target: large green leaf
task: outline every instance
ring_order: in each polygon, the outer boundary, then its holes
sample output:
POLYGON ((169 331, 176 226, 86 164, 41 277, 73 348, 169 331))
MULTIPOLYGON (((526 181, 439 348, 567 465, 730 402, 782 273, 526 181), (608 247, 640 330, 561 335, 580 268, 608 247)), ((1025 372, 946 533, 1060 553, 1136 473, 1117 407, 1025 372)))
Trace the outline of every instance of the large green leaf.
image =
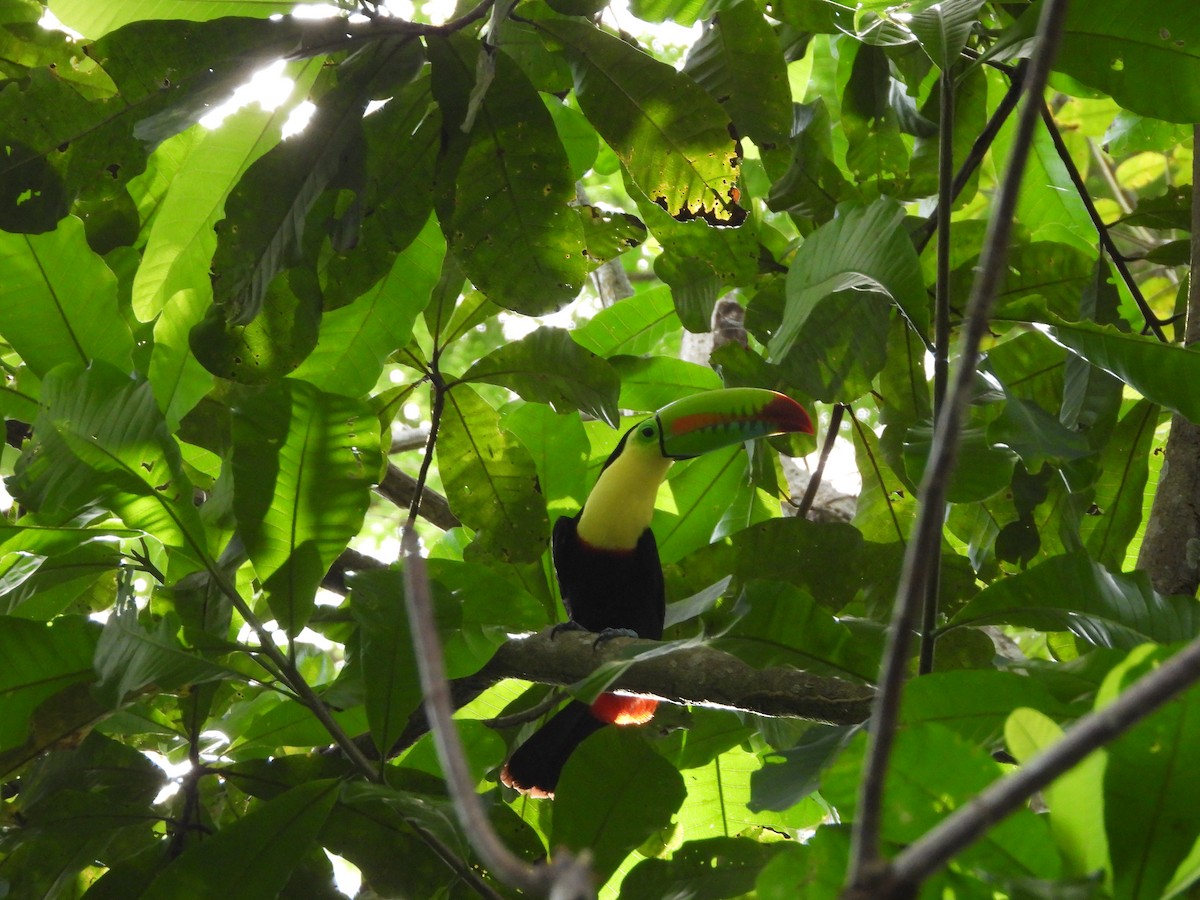
POLYGON ((901 713, 902 726, 913 726, 921 723, 936 722, 954 731, 974 744, 981 746, 992 746, 1004 733, 1011 714, 1016 710, 1023 707, 1060 718, 1069 717, 1071 709, 1053 697, 1043 685, 1028 677, 1011 672, 988 669, 933 672, 912 681, 906 688, 901 713))
POLYGON ((704 218, 715 224, 739 224, 745 215, 733 198, 737 180, 737 151, 729 133, 729 120, 722 107, 691 79, 629 44, 590 25, 572 21, 543 19, 536 26, 568 47, 577 94, 581 108, 626 167, 633 180, 649 198, 677 219, 704 218))
POLYGON ((36 375, 43 376, 59 363, 73 362, 85 365, 93 359, 103 360, 128 371, 134 339, 117 309, 117 279, 101 257, 88 247, 82 221, 72 216, 62 220, 55 231, 38 235, 17 234, 0 231, 0 267, 4 271, 4 301, 0 306, 0 333, 36 375))
POLYGON ((184 648, 175 635, 180 627, 179 617, 173 613, 162 618, 151 631, 139 624, 136 606, 120 602, 110 615, 96 647, 94 666, 100 681, 96 688, 97 696, 114 708, 120 705, 130 693, 152 684, 159 690, 170 691, 189 685, 229 677, 232 671, 205 660, 198 652, 184 648))
MULTIPOLYGON (((899 181, 909 168, 909 153, 902 134, 901 119, 897 105, 902 103, 905 111, 915 113, 911 99, 902 91, 895 89, 896 82, 891 73, 890 61, 882 46, 850 45, 855 52, 840 55, 838 75, 842 105, 840 126, 847 139, 846 166, 855 183, 875 187, 899 181)), ((929 123, 920 120, 929 132, 929 123)))
POLYGON ((770 148, 787 140, 792 130, 792 103, 786 66, 779 40, 757 5, 749 0, 740 1, 723 7, 690 49, 684 71, 724 106, 738 129, 762 148, 770 148))
MULTIPOLYGON (((305 232, 307 215, 336 177, 353 178, 354 166, 362 164, 362 115, 370 98, 369 79, 374 67, 366 63, 350 73, 323 97, 304 131, 255 160, 225 201, 225 217, 217 225, 218 247, 212 260, 214 304, 230 324, 245 325, 258 315, 273 280, 296 261, 305 232)), ((376 57, 386 57, 388 52, 381 48, 376 57)), ((383 65, 384 59, 375 59, 375 66, 383 65)))
POLYGON ((312 611, 316 590, 324 574, 360 528, 382 463, 378 420, 365 403, 324 392, 309 383, 288 379, 244 399, 235 410, 233 429, 234 511, 242 540, 267 593, 273 614, 290 635, 300 632, 312 611))
POLYGON ((257 807, 202 842, 196 843, 164 869, 141 896, 145 900, 173 900, 184 896, 198 900, 259 900, 277 895, 322 828, 337 799, 340 782, 333 780, 317 780, 300 785, 257 807))
POLYGON ((617 728, 606 728, 585 741, 568 760, 556 790, 552 842, 576 851, 587 849, 592 854, 594 871, 601 881, 607 880, 629 853, 656 832, 666 828, 686 797, 686 789, 680 773, 668 762, 649 748, 640 736, 617 728))
POLYGON ((88 0, 51 0, 50 7, 55 16, 67 26, 93 39, 131 22, 148 19, 174 19, 207 20, 230 16, 257 17, 266 18, 277 14, 290 12, 294 4, 284 2, 274 3, 261 0, 161 0, 149 6, 140 0, 107 0, 101 5, 88 0))
MULTIPOLYGON (((882 827, 883 839, 907 844, 917 840, 948 814, 964 806, 977 794, 1000 776, 1001 770, 987 750, 936 723, 925 723, 899 731, 889 763, 882 827)), ((1030 876, 1052 880, 1060 876, 1061 862, 1043 818, 1024 808, 992 826, 981 839, 956 857, 956 866, 988 872, 1002 872, 1011 877, 1030 876)), ((859 733, 851 746, 830 767, 821 783, 821 795, 838 809, 842 821, 852 821, 858 813, 858 786, 862 768, 861 750, 867 741, 865 733, 859 733)))
POLYGON ((700 392, 721 389, 723 385, 720 378, 711 368, 684 360, 665 356, 638 357, 618 356, 612 359, 613 366, 620 378, 620 405, 624 410, 652 412, 674 401, 700 392))
MULTIPOLYGON (((1113 896, 1133 898, 1160 898, 1180 863, 1190 854, 1200 831, 1200 811, 1191 800, 1192 775, 1200 764, 1200 693, 1187 690, 1108 745, 1104 777, 1104 820, 1113 872, 1113 896)), ((1140 647, 1108 675, 1096 699, 1097 710, 1103 710, 1124 690, 1161 666, 1173 651, 1167 648, 1140 647)))
POLYGON ((61 617, 48 624, 16 618, 0 617, 0 649, 7 664, 0 670, 0 751, 19 746, 25 741, 33 714, 43 702, 76 683, 90 682, 95 679, 92 661, 100 629, 82 616, 61 617))
POLYGON ((485 51, 479 42, 462 38, 429 40, 434 77, 433 89, 444 115, 444 138, 460 161, 454 172, 439 171, 439 179, 455 179, 441 186, 445 196, 438 212, 451 250, 472 282, 497 304, 530 315, 549 313, 571 301, 579 291, 589 268, 580 218, 568 205, 576 195, 569 163, 551 117, 538 94, 517 65, 504 52, 485 51), (496 69, 478 107, 470 104, 479 54, 488 52, 496 69), (464 122, 472 108, 475 114, 469 126, 464 122))
POLYGON ((741 599, 745 612, 716 642, 716 646, 741 656, 759 666, 788 665, 814 672, 870 682, 878 672, 880 647, 864 640, 805 592, 790 585, 765 581, 750 581, 745 587, 741 599))
POLYGON ((86 369, 72 365, 59 366, 43 382, 42 408, 34 425, 35 439, 18 461, 10 487, 17 498, 47 519, 64 522, 98 504, 121 518, 127 526, 147 532, 178 553, 176 578, 188 568, 203 566, 207 556, 207 540, 194 504, 193 486, 183 473, 179 447, 168 431, 148 382, 131 380, 128 374, 96 361, 86 369))
POLYGON ((1068 350, 1094 365, 1111 373, 1147 398, 1180 414, 1194 422, 1200 422, 1200 394, 1193 387, 1200 382, 1200 350, 1164 344, 1151 338, 1120 331, 1114 327, 1085 322, 1056 321, 1051 326, 1042 326, 1048 335, 1068 350))
POLYGON ((907 24, 933 62, 944 71, 956 62, 978 20, 983 0, 944 0, 915 11, 907 24))
POLYGON ((619 380, 609 363, 577 344, 568 332, 559 328, 541 327, 519 340, 502 345, 476 362, 462 377, 461 381, 484 381, 506 387, 527 400, 549 404, 558 412, 580 410, 617 428, 619 421, 618 402, 619 380))
POLYGON ((215 131, 196 126, 167 143, 180 143, 180 151, 163 144, 155 154, 171 151, 184 154, 155 211, 141 262, 134 277, 132 301, 134 313, 144 322, 153 319, 177 290, 208 286, 208 269, 218 241, 212 226, 223 216, 225 198, 253 162, 277 142, 290 107, 286 104, 270 114, 254 106, 234 114, 215 131))
POLYGON ((389 272, 363 296, 352 303, 324 313, 321 318, 320 335, 316 348, 293 372, 293 377, 312 382, 324 390, 349 396, 365 395, 375 387, 389 355, 407 344, 412 335, 412 326, 427 303, 439 276, 440 266, 445 253, 445 242, 435 220, 431 216, 424 228, 405 250, 397 254, 389 272))
POLYGON ((509 433, 500 428, 498 414, 468 385, 461 385, 448 392, 437 444, 438 465, 452 509, 464 523, 476 531, 476 542, 485 550, 507 561, 523 562, 535 560, 543 553, 549 541, 549 523, 544 499, 538 486, 535 465, 527 450, 509 433))
POLYGON ((621 354, 638 355, 648 353, 658 348, 666 336, 680 328, 669 288, 660 285, 619 301, 601 310, 573 331, 573 338, 584 348, 605 357, 621 354))
POLYGON ((840 216, 815 231, 801 246, 792 262, 786 284, 786 303, 781 324, 769 343, 771 358, 777 361, 787 357, 804 331, 806 323, 817 307, 834 294, 851 289, 866 290, 887 296, 897 305, 923 339, 928 333, 929 303, 917 254, 903 226, 904 211, 894 200, 880 199, 868 207, 843 208, 840 216))
POLYGON ((661 900, 676 891, 684 892, 693 900, 715 900, 752 895, 757 874, 784 844, 780 843, 763 843, 748 837, 713 837, 705 839, 688 841, 673 851, 668 858, 647 858, 638 863, 621 882, 621 896, 627 900, 661 900))
POLYGON ((1125 108, 1149 117, 1188 124, 1200 121, 1200 19, 1191 0, 1158 0, 1151 8, 1135 0, 1092 0, 1084 4, 1074 4, 1070 7, 1055 65, 1058 69, 1111 95, 1125 108))
MULTIPOLYGON (((1050 828, 1064 861, 1067 874, 1082 876, 1105 870, 1111 879, 1111 863, 1109 859, 1107 838, 1104 829, 1103 797, 1102 790, 1107 754, 1102 749, 1087 757, 1084 761, 1042 791, 1049 813, 1050 828)), ((1033 709, 1021 708, 1013 711, 1004 726, 1007 747, 1020 764, 1027 764, 1036 754, 1061 740, 1064 730, 1055 720, 1033 709)))
POLYGON ((1128 649, 1143 643, 1189 640, 1200 632, 1200 607, 1192 599, 1179 596, 1162 596, 1153 591, 1144 573, 1113 574, 1080 552, 1052 558, 1017 575, 998 581, 983 590, 951 619, 948 628, 997 623, 1020 625, 1046 631, 1068 631, 1096 646, 1128 649))

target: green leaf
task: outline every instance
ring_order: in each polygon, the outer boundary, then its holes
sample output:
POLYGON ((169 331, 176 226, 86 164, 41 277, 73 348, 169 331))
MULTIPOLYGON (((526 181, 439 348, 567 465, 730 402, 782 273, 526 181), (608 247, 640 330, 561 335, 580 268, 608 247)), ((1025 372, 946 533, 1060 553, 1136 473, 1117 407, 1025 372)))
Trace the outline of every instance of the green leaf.
POLYGON ((907 24, 933 62, 944 71, 956 62, 978 20, 983 0, 943 0, 914 13, 907 24))
POLYGON ((647 230, 645 224, 633 214, 610 212, 588 204, 576 207, 583 230, 586 256, 592 269, 642 244, 646 238, 647 230))
POLYGON ((1200 381, 1200 350, 1165 344, 1150 338, 1119 331, 1113 327, 1084 322, 1057 321, 1043 329, 1051 338, 1068 350, 1096 366, 1109 372, 1151 400, 1180 414, 1194 422, 1200 422, 1200 395, 1189 387, 1200 381))
POLYGON ((189 344, 191 330, 202 321, 205 311, 209 306, 209 300, 196 290, 183 289, 171 296, 158 316, 153 329, 154 341, 147 373, 147 377, 169 428, 175 430, 186 415, 212 390, 213 377, 192 354, 189 344))
POLYGON ((434 93, 445 115, 444 138, 461 159, 451 184, 446 184, 439 214, 451 250, 472 282, 497 304, 531 316, 553 312, 575 298, 590 267, 584 253, 583 229, 578 215, 567 206, 576 196, 570 166, 551 117, 539 95, 516 64, 506 54, 485 51, 477 41, 459 37, 452 40, 429 39, 434 93), (466 135, 462 130, 480 53, 488 53, 495 65, 495 73, 466 135))
POLYGON ((382 464, 378 421, 365 403, 324 392, 305 382, 288 379, 246 398, 235 410, 233 425, 234 511, 242 539, 278 622, 293 636, 302 629, 312 611, 316 590, 323 575, 361 527, 370 498, 370 486, 377 481, 382 464))
POLYGON ((0 266, 5 274, 5 302, 0 305, 0 333, 36 375, 43 377, 59 363, 72 362, 85 365, 94 359, 108 362, 123 370, 129 370, 133 337, 117 309, 117 279, 101 257, 88 247, 82 221, 72 216, 62 220, 55 231, 36 235, 15 234, 0 230, 0 266))
POLYGON ((725 898, 752 895, 758 872, 778 850, 780 845, 764 844, 749 838, 729 837, 715 837, 710 839, 688 841, 673 851, 668 859, 645 859, 636 865, 621 882, 621 897, 627 900, 660 900, 678 891, 695 900, 721 900, 725 898))
POLYGON ((1200 608, 1189 598, 1156 594, 1143 573, 1113 574, 1081 552, 1055 557, 985 588, 952 618, 947 628, 995 623, 1020 625, 1046 631, 1068 631, 1096 646, 1128 649, 1143 643, 1188 640, 1200 632, 1200 608))
POLYGON ((336 780, 318 780, 294 787, 278 797, 260 805, 205 840, 194 844, 164 870, 141 896, 145 900, 171 900, 184 896, 198 900, 259 900, 277 895, 318 835, 336 802, 340 783, 336 780), (212 877, 217 872, 223 873, 221 878, 212 877))
POLYGON ((184 648, 175 635, 180 628, 179 618, 173 614, 163 617, 151 632, 138 623, 137 608, 131 604, 118 603, 105 625, 96 648, 94 666, 100 680, 96 688, 99 697, 114 708, 120 706, 129 694, 151 684, 158 690, 169 691, 185 686, 228 677, 233 674, 230 670, 207 661, 195 651, 184 648))
MULTIPOLYGON (((1074 768, 1057 779, 1042 792, 1049 811, 1050 828, 1069 875, 1086 875, 1099 871, 1105 872, 1111 880, 1112 863, 1109 858, 1107 837, 1105 833, 1102 788, 1108 754, 1103 750, 1097 750, 1074 768)), ((1012 712, 1004 726, 1006 745, 1020 764, 1027 764, 1035 755, 1061 740, 1064 730, 1054 719, 1034 709, 1017 708, 1012 712)))
POLYGON ((518 341, 504 344, 479 360, 461 377, 464 382, 483 381, 509 388, 526 400, 550 404, 558 413, 579 410, 600 419, 615 428, 619 424, 618 397, 620 382, 612 367, 604 360, 577 344, 566 330, 542 326, 518 341))
POLYGON ((416 318, 425 307, 438 280, 441 263, 445 253, 445 241, 435 220, 431 216, 424 228, 408 247, 397 255, 390 271, 367 293, 350 304, 324 313, 321 318, 320 338, 315 349, 293 372, 293 377, 314 383, 323 390, 348 396, 363 396, 375 387, 389 355, 409 343, 416 318))
POLYGON ((305 130, 254 161, 225 201, 226 217, 217 224, 218 246, 212 261, 214 304, 231 325, 245 325, 257 317, 273 280, 296 261, 305 232, 306 217, 327 187, 349 166, 361 165, 362 115, 370 96, 368 77, 375 71, 368 63, 346 76, 322 98, 305 130))
POLYGON ((909 154, 901 133, 901 120, 895 102, 910 103, 906 95, 894 88, 895 82, 890 73, 890 61, 883 48, 865 45, 855 45, 855 53, 840 57, 839 80, 845 79, 842 107, 841 127, 847 139, 846 165, 853 180, 858 184, 884 185, 901 179, 909 167, 909 154))
POLYGON ((740 132, 748 136, 761 148, 770 148, 789 139, 792 126, 792 102, 786 66, 779 40, 756 4, 747 0, 739 0, 722 8, 690 49, 683 71, 723 105, 740 132))
POLYGON ((88 683, 95 679, 92 661, 100 629, 83 616, 64 616, 49 624, 10 617, 0 617, 0 651, 7 663, 0 672, 0 751, 19 746, 26 740, 33 715, 40 705, 73 684, 88 683))
POLYGON ((672 765, 650 749, 640 735, 628 733, 626 729, 606 728, 591 737, 576 750, 565 766, 556 793, 552 837, 552 843, 577 851, 588 849, 592 854, 594 871, 601 882, 607 880, 629 853, 655 833, 666 828, 687 795, 683 779, 672 765))
MULTIPOLYGON (((1190 800, 1191 775, 1200 764, 1200 694, 1186 690, 1107 746, 1107 764, 1104 770, 1104 821, 1113 873, 1113 896, 1153 899, 1164 895, 1164 888, 1171 882, 1178 866, 1189 856, 1200 830, 1200 812, 1190 800)), ((1095 701, 1101 711, 1138 680, 1157 669, 1173 654, 1173 648, 1140 647, 1108 674, 1095 701)))
POLYGON ((168 431, 148 383, 135 381, 123 372, 96 361, 87 369, 72 365, 59 366, 43 382, 42 409, 34 423, 35 438, 17 462, 10 489, 24 504, 49 518, 63 523, 97 503, 119 516, 127 526, 146 532, 179 553, 176 577, 184 573, 183 569, 201 567, 207 557, 207 540, 194 504, 193 487, 184 474, 178 445, 168 431))
POLYGON ((715 643, 717 647, 754 661, 755 665, 789 665, 809 671, 855 680, 871 681, 878 671, 880 647, 866 642, 803 591, 786 584, 764 581, 751 581, 744 587, 741 602, 745 604, 744 613, 715 643))
POLYGON ((629 44, 590 25, 572 21, 543 19, 536 26, 568 47, 580 107, 626 167, 633 180, 649 198, 677 219, 703 218, 714 224, 739 225, 745 214, 730 196, 737 183, 737 150, 729 134, 729 119, 718 103, 688 77, 629 44))
POLYGON ((641 357, 617 356, 610 361, 620 378, 620 405, 623 409, 642 412, 653 412, 673 401, 701 392, 720 389, 724 386, 720 378, 711 368, 683 360, 665 356, 641 357))
POLYGON ((781 325, 769 344, 772 360, 777 361, 789 356, 804 330, 805 324, 817 307, 837 292, 851 289, 866 290, 887 296, 896 304, 922 338, 928 333, 929 302, 916 252, 903 227, 904 211, 895 201, 881 198, 868 207, 843 208, 839 217, 819 228, 801 246, 792 262, 786 284, 786 304, 781 325))
POLYGON ((659 347, 665 337, 680 328, 669 287, 658 286, 621 300, 601 310, 571 333, 578 344, 600 356, 609 357, 620 354, 639 355, 651 352, 659 347))
POLYGON ((1101 454, 1101 472, 1097 479, 1092 499, 1093 508, 1081 523, 1080 530, 1086 549, 1098 562, 1113 570, 1122 569, 1127 549, 1142 521, 1144 491, 1149 478, 1148 460, 1153 446, 1160 409, 1148 400, 1141 400, 1132 406, 1121 419, 1101 454))
POLYGON ((793 747, 768 753, 764 759, 762 768, 751 774, 752 795, 748 804, 750 809, 787 810, 818 790, 821 773, 846 746, 862 726, 833 726, 815 725, 806 731, 793 747))
POLYGON ((544 499, 538 487, 534 463, 527 450, 509 433, 500 429, 498 414, 468 385, 461 385, 448 392, 437 447, 438 465, 452 509, 463 522, 476 531, 476 541, 482 549, 510 562, 528 562, 539 558, 549 543, 549 523, 544 499))
POLYGON ((973 744, 986 747, 995 744, 1004 733, 1014 711, 1024 707, 1061 719, 1070 717, 1071 709, 1053 697, 1044 686, 1028 677, 1011 672, 988 669, 934 672, 913 681, 906 689, 901 712, 903 727, 932 721, 951 729, 973 744))
POLYGON ((86 0, 52 0, 51 7, 57 18, 69 27, 93 39, 132 22, 149 19, 171 19, 204 21, 229 16, 256 17, 266 18, 278 14, 286 14, 292 10, 292 4, 265 2, 261 0, 161 0, 149 6, 139 0, 107 0, 102 5, 86 0))
POLYGON ((1150 11, 1135 0, 1098 0, 1069 9, 1054 67, 1112 96, 1125 108, 1144 115, 1172 122, 1193 123, 1200 120, 1200 21, 1190 0, 1160 0, 1150 11), (1172 90, 1164 91, 1163 85, 1170 85, 1172 90))
POLYGON ((791 842, 781 848, 771 862, 764 866, 756 880, 756 896, 762 900, 793 900, 798 894, 809 900, 837 900, 842 894, 844 878, 850 853, 850 830, 848 826, 830 825, 819 829, 812 839, 802 844, 791 842))
POLYGON ((208 371, 219 377, 250 385, 264 384, 278 380, 294 371, 316 347, 321 316, 320 298, 302 271, 291 270, 296 282, 284 275, 270 282, 257 315, 246 324, 231 324, 223 307, 213 303, 204 316, 189 332, 189 345, 194 356, 208 371))

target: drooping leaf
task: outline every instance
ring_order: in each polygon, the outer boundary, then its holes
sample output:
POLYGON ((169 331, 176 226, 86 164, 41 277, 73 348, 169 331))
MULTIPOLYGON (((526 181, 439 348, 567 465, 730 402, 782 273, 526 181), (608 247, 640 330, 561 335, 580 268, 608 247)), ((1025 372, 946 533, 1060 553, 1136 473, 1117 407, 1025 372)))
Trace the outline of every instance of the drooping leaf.
POLYGON ((504 560, 515 562, 531 561, 539 557, 548 545, 549 525, 544 499, 538 486, 535 466, 527 450, 509 433, 500 428, 498 414, 468 385, 461 385, 448 392, 437 448, 438 465, 452 509, 464 523, 476 531, 476 541, 482 548, 504 560))
POLYGON ((720 377, 710 368, 680 359, 662 356, 642 357, 618 356, 611 359, 613 367, 620 379, 620 407, 626 410, 652 412, 674 401, 701 392, 723 388, 720 377))
POLYGON ((74 216, 63 219, 54 231, 34 236, 0 231, 0 265, 5 273, 4 303, 0 304, 0 332, 33 372, 42 377, 56 365, 68 362, 85 365, 95 358, 128 371, 134 338, 117 310, 117 279, 101 257, 88 247, 82 222, 74 216))
POLYGON ((770 342, 771 358, 776 361, 786 358, 800 338, 806 322, 819 304, 837 292, 853 289, 870 291, 890 298, 904 314, 921 337, 928 333, 929 303, 916 252, 902 226, 904 211, 893 201, 881 199, 869 206, 845 209, 840 216, 812 233, 798 251, 787 276, 786 301, 782 322, 770 342))
POLYGON ((577 296, 589 267, 584 252, 583 228, 578 215, 567 206, 575 192, 568 159, 547 108, 518 66, 503 53, 493 54, 494 74, 466 134, 463 130, 475 77, 477 59, 484 50, 476 40, 430 40, 434 95, 443 108, 444 137, 459 160, 456 170, 439 172, 439 177, 454 180, 439 187, 443 197, 438 211, 451 250, 472 282, 498 305, 534 316, 558 309, 577 296))
POLYGON ((180 624, 177 616, 171 615, 163 618, 152 631, 139 624, 136 606, 120 603, 115 609, 106 623, 96 647, 94 666, 100 680, 96 687, 97 694, 114 708, 120 705, 129 694, 151 684, 163 691, 231 676, 230 670, 210 662, 197 653, 182 646, 175 634, 180 624))
POLYGON ((1049 336, 1068 350, 1094 365, 1111 373, 1149 399, 1184 416, 1194 422, 1200 422, 1200 394, 1190 388, 1200 376, 1200 351, 1174 345, 1167 345, 1150 338, 1119 331, 1114 327, 1085 322, 1056 321, 1044 329, 1049 336))
POLYGON ((762 148, 770 149, 790 138, 792 123, 791 99, 785 62, 779 40, 756 4, 743 0, 723 7, 690 49, 684 71, 724 106, 738 129, 762 148))
POLYGON ((1113 574, 1080 552, 1055 557, 985 588, 952 618, 949 627, 995 623, 1017 624, 1045 631, 1068 631, 1096 646, 1128 649, 1142 643, 1189 640, 1200 632, 1200 610, 1191 599, 1154 593, 1143 573, 1113 574))
POLYGON ((1165 121, 1190 123, 1200 121, 1200 23, 1189 0, 1164 0, 1149 10, 1133 0, 1102 0, 1069 9, 1055 67, 1115 98, 1124 108, 1165 121), (1169 92, 1162 89, 1167 83, 1173 87, 1169 92))
MULTIPOLYGON (((212 261, 214 305, 231 325, 246 325, 258 316, 273 280, 297 261, 308 215, 322 193, 346 167, 361 167, 362 115, 370 96, 369 79, 374 69, 366 64, 348 75, 323 96, 306 130, 254 161, 225 201, 226 217, 217 224, 218 245, 212 261)), ((380 47, 378 56, 387 56, 387 51, 380 47)), ((375 65, 384 65, 382 58, 375 65)))
POLYGON ((566 330, 542 326, 518 341, 504 344, 479 360, 462 376, 462 382, 483 381, 507 387, 528 401, 548 403, 559 413, 577 409, 617 427, 619 419, 617 399, 620 386, 618 376, 607 362, 577 344, 566 330))
POLYGON ((136 381, 118 369, 96 361, 86 369, 73 365, 59 366, 43 382, 42 409, 34 423, 35 439, 17 463, 10 488, 26 505, 48 519, 65 522, 96 504, 120 517, 128 527, 144 531, 179 553, 180 576, 185 568, 202 566, 207 554, 207 540, 194 504, 192 485, 183 473, 179 448, 167 429, 148 382, 136 381))
POLYGON ((292 636, 299 632, 310 617, 318 583, 361 526, 370 498, 370 487, 377 481, 382 464, 378 421, 365 403, 321 391, 310 383, 288 379, 244 399, 235 410, 233 428, 234 511, 240 535, 266 592, 275 618, 292 636))
POLYGON ((141 896, 147 900, 166 900, 183 896, 206 900, 249 900, 277 895, 323 826, 337 799, 340 782, 336 780, 315 780, 295 787, 276 798, 264 803, 202 842, 198 842, 167 867, 141 896), (227 877, 216 879, 211 875, 219 871, 227 877))
POLYGON ((842 56, 839 68, 839 82, 844 81, 841 125, 847 138, 846 164, 856 184, 874 186, 899 180, 908 168, 909 154, 902 136, 900 116, 896 108, 896 102, 910 102, 898 88, 892 77, 888 58, 882 47, 856 45, 856 53, 842 56))
POLYGON ((686 797, 686 790, 680 773, 669 763, 650 749, 639 735, 627 733, 628 729, 606 728, 589 738, 574 752, 564 768, 556 793, 552 838, 553 843, 578 851, 586 848, 593 854, 594 870, 601 880, 606 880, 631 851, 656 832, 665 829, 686 797))
POLYGON ((405 250, 397 254, 389 272, 364 295, 350 304, 324 313, 321 317, 320 336, 314 351, 292 372, 295 378, 312 382, 325 391, 350 396, 363 396, 375 387, 388 356, 410 342, 413 324, 431 296, 445 252, 445 242, 433 217, 405 250))
POLYGON ((735 199, 737 151, 728 131, 728 118, 718 103, 687 77, 642 51, 590 25, 566 20, 542 19, 536 26, 568 47, 580 107, 627 168, 633 180, 649 198, 677 219, 703 218, 713 224, 738 225, 746 216, 735 199))

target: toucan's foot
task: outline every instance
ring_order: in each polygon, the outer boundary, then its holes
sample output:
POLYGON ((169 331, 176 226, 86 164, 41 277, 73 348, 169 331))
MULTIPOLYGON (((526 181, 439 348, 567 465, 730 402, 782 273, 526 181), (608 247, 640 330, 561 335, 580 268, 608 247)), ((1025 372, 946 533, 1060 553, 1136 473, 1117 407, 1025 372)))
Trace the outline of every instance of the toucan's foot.
POLYGON ((594 651, 599 645, 617 637, 628 637, 635 638, 639 637, 638 633, 632 629, 624 628, 606 628, 599 632, 593 644, 594 651))
POLYGON ((568 620, 554 625, 551 630, 550 635, 552 640, 561 633, 579 631, 587 631, 584 627, 578 623, 572 620, 568 620))

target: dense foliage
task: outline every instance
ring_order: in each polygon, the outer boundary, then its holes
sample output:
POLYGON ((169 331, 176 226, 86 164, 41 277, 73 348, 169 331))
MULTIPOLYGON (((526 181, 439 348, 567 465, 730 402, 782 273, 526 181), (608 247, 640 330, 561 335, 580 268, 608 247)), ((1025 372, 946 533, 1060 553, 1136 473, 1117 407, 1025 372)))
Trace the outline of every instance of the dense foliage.
MULTIPOLYGON (((738 384, 778 388, 841 427, 863 480, 852 523, 780 515, 796 504, 775 451, 736 448, 673 467, 654 524, 672 602, 670 639, 696 639, 760 667, 785 664, 863 685, 874 682, 933 433, 938 135, 947 126, 957 174, 947 273, 950 330, 958 327, 1013 134, 1011 111, 1039 6, 978 0, 840 5, 820 0, 634 0, 626 13, 589 0, 500 0, 433 27, 421 6, 405 19, 367 3, 331 18, 291 17, 292 3, 254 0, 49 0, 49 9, 80 38, 42 26, 46 0, 0 0, 0 407, 8 426, 2 465, 13 501, 0 530, 0 897, 337 897, 329 853, 354 863, 370 896, 509 896, 458 828, 431 739, 410 721, 421 701, 400 573, 352 551, 393 557, 407 499, 424 486, 422 529, 449 675, 475 674, 509 636, 562 619, 546 545, 554 518, 577 511, 625 420, 697 391, 738 384), (279 107, 245 106, 214 128, 199 121, 259 69, 281 60, 295 87, 279 107), (745 332, 700 364, 679 358, 682 332, 707 332, 720 297, 745 307, 745 332), (434 417, 438 430, 424 456, 392 437, 434 417), (283 126, 305 99, 314 106, 306 128, 282 140, 283 126), (630 296, 611 293, 613 260, 630 282, 630 296), (942 120, 941 93, 953 82, 953 123, 942 120)), ((1195 598, 1161 595, 1134 569, 1170 412, 1200 423, 1200 353, 1180 347, 1192 198, 1192 123, 1200 120, 1200 13, 1193 0, 1076 0, 1024 179, 1006 280, 996 303, 944 524, 935 671, 909 684, 887 786, 883 833, 889 852, 923 833, 1077 718, 1106 703, 1200 630, 1195 598)), ((498 786, 495 773, 550 688, 507 677, 464 704, 458 718, 473 775, 505 843, 531 861, 555 847, 590 848, 604 897, 836 897, 844 880, 866 736, 863 728, 698 706, 663 710, 652 727, 599 732, 570 761, 553 802, 527 801, 498 786)), ((1199 696, 1187 693, 1100 752, 956 859, 921 896, 1156 898, 1185 890, 1200 875, 1199 696)), ((813 439, 774 439, 772 449, 803 457, 813 439)))

